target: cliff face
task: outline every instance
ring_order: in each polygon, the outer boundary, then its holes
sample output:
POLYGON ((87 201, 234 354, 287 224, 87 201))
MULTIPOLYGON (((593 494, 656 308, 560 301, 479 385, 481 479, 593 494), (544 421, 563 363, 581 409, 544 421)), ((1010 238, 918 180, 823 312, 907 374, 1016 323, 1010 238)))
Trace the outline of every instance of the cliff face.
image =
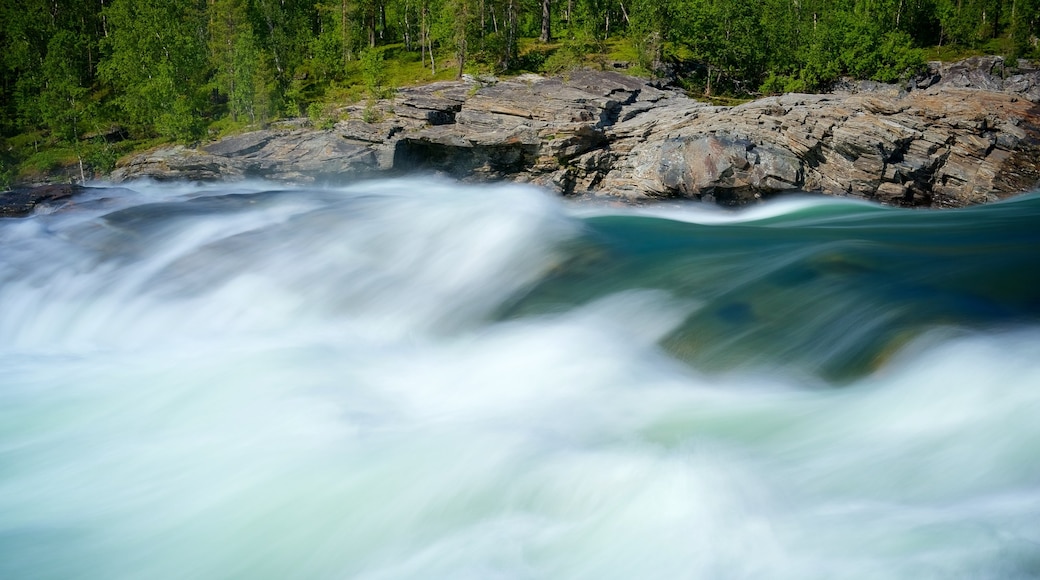
POLYGON ((346 107, 347 119, 324 131, 304 127, 266 130, 235 136, 195 149, 173 146, 129 159, 112 174, 115 181, 137 178, 204 180, 258 177, 290 182, 331 182, 389 172, 434 171, 469 180, 501 179, 532 182, 569 194, 583 194, 636 202, 667 198, 696 198, 736 205, 784 191, 803 190, 866 198, 899 205, 950 207, 993 201, 1040 185, 1040 70, 1009 70, 998 57, 985 57, 934 69, 907 87, 857 83, 840 92, 818 95, 793 94, 765 98, 734 107, 712 106, 634 78, 610 72, 576 71, 561 79, 530 75, 491 84, 475 80, 441 83, 406 89, 368 109, 346 107))

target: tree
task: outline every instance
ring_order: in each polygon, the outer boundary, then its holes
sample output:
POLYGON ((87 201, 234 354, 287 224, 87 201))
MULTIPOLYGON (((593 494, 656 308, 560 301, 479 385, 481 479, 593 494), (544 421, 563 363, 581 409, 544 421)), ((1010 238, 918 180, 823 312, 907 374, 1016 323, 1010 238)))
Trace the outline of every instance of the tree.
POLYGON ((99 74, 117 93, 115 100, 131 125, 142 131, 157 133, 165 137, 186 140, 197 138, 201 129, 200 90, 206 77, 206 22, 204 12, 192 0, 115 0, 104 11, 109 32, 103 43, 109 54, 99 65, 99 74))
POLYGON ((252 29, 247 17, 245 0, 214 0, 209 6, 209 59, 214 71, 214 82, 227 97, 231 117, 235 120, 252 107, 254 88, 253 77, 256 71, 259 55, 253 40, 252 29))
POLYGON ((541 0, 541 8, 542 12, 540 41, 544 43, 551 42, 552 38, 551 29, 551 0, 541 0))
POLYGON ((472 0, 446 0, 441 7, 441 15, 435 35, 448 45, 454 48, 457 70, 456 77, 461 79, 468 58, 470 45, 477 35, 478 30, 476 28, 478 12, 472 0))
POLYGON ((253 0, 250 4, 250 18, 253 25, 253 32, 260 50, 269 54, 281 88, 288 86, 297 70, 309 56, 309 50, 314 34, 312 22, 314 15, 314 2, 306 0, 253 0))
POLYGON ((95 0, 19 0, 0 2, 0 130, 9 131, 55 128, 55 123, 69 127, 68 123, 57 119, 60 114, 68 118, 71 113, 55 103, 64 102, 75 87, 77 115, 88 101, 79 96, 86 95, 94 83, 98 54, 98 40, 102 35, 102 22, 99 16, 101 4, 95 0), (44 119, 45 108, 48 118, 44 119))
POLYGON ((688 0, 680 3, 675 32, 678 41, 689 49, 706 67, 705 96, 712 96, 720 81, 724 79, 745 89, 758 87, 765 62, 765 40, 760 27, 759 2, 752 0, 688 0))
POLYGON ((42 119, 53 135, 64 141, 76 143, 83 130, 83 122, 88 110, 87 98, 89 89, 83 86, 84 82, 81 76, 83 68, 78 62, 77 56, 83 56, 82 42, 74 33, 62 29, 56 33, 48 44, 47 54, 42 66, 43 78, 43 86, 39 96, 39 108, 42 119))
POLYGON ((1032 55, 1040 57, 1040 50, 1037 39, 1040 35, 1040 0, 1011 0, 1011 9, 1004 11, 1007 16, 1007 26, 1011 43, 1011 58, 1020 58, 1032 55))
MULTIPOLYGON (((640 60, 640 64, 655 72, 660 70, 662 64, 664 41, 673 34, 672 25, 675 21, 675 17, 684 7, 687 16, 697 15, 697 0, 686 2, 677 2, 675 6, 664 0, 634 0, 631 5, 631 21, 630 36, 636 45, 640 60)), ((693 27, 691 22, 686 22, 688 34, 693 27)), ((685 38, 686 34, 679 33, 678 38, 685 38)))

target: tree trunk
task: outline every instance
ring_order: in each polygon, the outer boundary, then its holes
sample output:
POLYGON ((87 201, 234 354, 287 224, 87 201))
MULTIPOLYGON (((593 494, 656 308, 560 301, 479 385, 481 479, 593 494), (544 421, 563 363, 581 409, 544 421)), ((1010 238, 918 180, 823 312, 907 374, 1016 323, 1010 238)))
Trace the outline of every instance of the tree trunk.
POLYGON ((518 0, 508 0, 506 7, 505 21, 506 49, 506 69, 513 63, 516 56, 518 23, 518 0))
POLYGON ((346 63, 350 60, 347 27, 347 4, 346 0, 341 0, 341 31, 340 29, 341 38, 342 58, 344 63, 346 63))
MULTIPOLYGON (((263 0, 260 0, 261 11, 263 11, 265 20, 268 26, 269 34, 273 36, 275 28, 263 0)), ((278 51, 276 43, 272 43, 271 49, 276 70, 283 75, 284 71, 280 62, 278 51)), ((105 35, 107 38, 107 30, 105 35)))
POLYGON ((436 70, 435 59, 432 47, 432 40, 428 31, 427 35, 428 51, 430 59, 431 67, 431 75, 436 75, 436 70))
POLYGON ((471 13, 472 7, 469 0, 459 0, 457 5, 457 12, 454 23, 454 39, 458 66, 456 78, 461 80, 464 70, 468 48, 468 40, 469 26, 475 19, 475 15, 471 13))
POLYGON ((379 39, 384 40, 386 35, 387 29, 386 6, 385 2, 380 2, 379 7, 379 39))
POLYGON ((404 30, 404 39, 405 47, 406 51, 411 51, 412 47, 410 31, 410 25, 408 17, 409 13, 409 7, 407 2, 405 2, 405 6, 403 18, 404 22, 403 28, 404 30))
POLYGON ((542 0, 542 17, 541 34, 540 38, 541 42, 546 43, 551 42, 552 38, 551 33, 551 0, 542 0))
POLYGON ((367 15, 368 40, 369 48, 376 48, 376 14, 375 7, 371 6, 367 15))

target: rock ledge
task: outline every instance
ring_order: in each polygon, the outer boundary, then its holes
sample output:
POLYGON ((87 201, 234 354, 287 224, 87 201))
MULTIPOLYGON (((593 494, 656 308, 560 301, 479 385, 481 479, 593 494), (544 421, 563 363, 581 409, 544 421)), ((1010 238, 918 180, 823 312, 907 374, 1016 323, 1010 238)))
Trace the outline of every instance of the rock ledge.
POLYGON ((348 119, 327 130, 295 128, 265 130, 234 136, 198 148, 166 147, 125 160, 111 176, 114 181, 139 178, 197 180, 260 178, 297 183, 332 183, 389 172, 433 171, 468 180, 510 180, 536 183, 564 194, 581 194, 638 202, 667 198, 692 198, 736 205, 788 191, 800 190, 871 199, 892 205, 954 207, 993 201, 1040 185, 1040 72, 1021 63, 1014 70, 998 57, 979 57, 953 65, 933 64, 929 72, 903 86, 851 82, 830 95, 791 94, 764 98, 735 107, 712 106, 618 73, 581 70, 559 79, 528 75, 492 84, 471 79, 409 88, 365 111, 355 106, 342 110, 348 119))

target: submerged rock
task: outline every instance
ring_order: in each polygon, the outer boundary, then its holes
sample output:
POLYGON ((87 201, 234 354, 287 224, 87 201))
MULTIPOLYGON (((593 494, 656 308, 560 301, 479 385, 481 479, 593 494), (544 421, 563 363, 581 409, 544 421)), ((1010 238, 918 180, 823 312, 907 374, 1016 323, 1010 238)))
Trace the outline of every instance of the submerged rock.
POLYGON ((557 79, 528 75, 487 85, 474 79, 401 89, 392 100, 344 109, 347 119, 326 130, 297 128, 259 131, 226 138, 197 149, 171 147, 130 158, 112 174, 114 181, 136 178, 204 180, 258 177, 291 182, 332 182, 384 172, 433 171, 471 180, 507 179, 537 183, 565 194, 614 198, 632 202, 681 197, 737 205, 786 191, 801 190, 871 199, 894 205, 954 207, 990 201, 1036 187, 1040 181, 1040 71, 1006 65, 998 56, 943 66, 937 65, 906 87, 861 83, 846 85, 841 92, 820 95, 792 94, 765 98, 734 107, 711 106, 619 73, 582 70, 557 79))

